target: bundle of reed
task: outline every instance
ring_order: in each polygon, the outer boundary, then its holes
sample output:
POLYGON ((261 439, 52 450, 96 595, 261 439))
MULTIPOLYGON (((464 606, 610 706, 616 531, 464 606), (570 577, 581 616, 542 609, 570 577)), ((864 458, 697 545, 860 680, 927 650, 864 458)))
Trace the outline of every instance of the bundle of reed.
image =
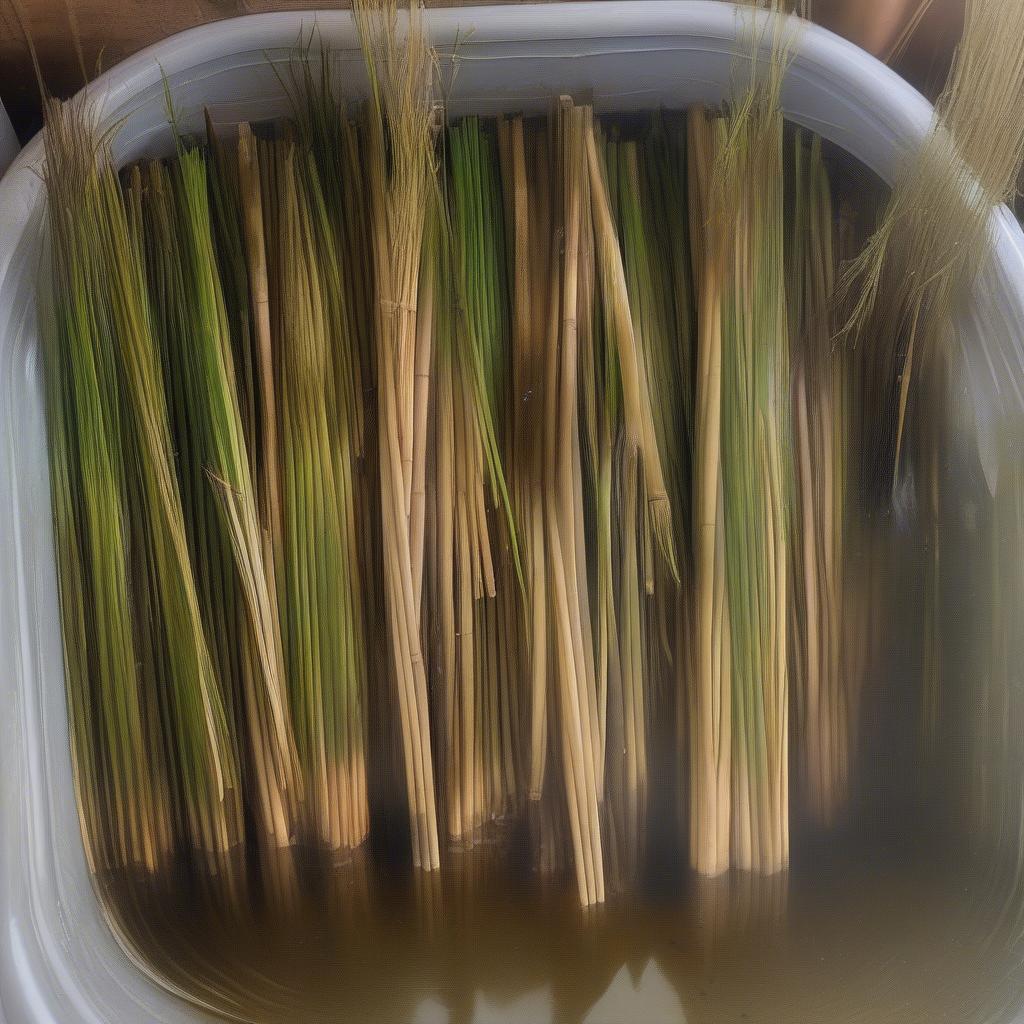
POLYGON ((438 189, 434 154, 435 116, 432 101, 432 65, 424 35, 421 6, 412 2, 404 34, 399 40, 395 0, 358 0, 354 7, 372 90, 364 155, 369 203, 375 305, 372 312, 378 401, 378 429, 384 586, 394 674, 399 703, 414 865, 432 871, 440 864, 426 678, 416 581, 422 579, 423 550, 422 533, 414 539, 412 526, 420 517, 412 507, 426 498, 414 490, 413 481, 419 477, 414 462, 425 457, 425 449, 414 446, 414 425, 424 419, 416 404, 426 402, 429 388, 416 386, 417 372, 424 365, 417 351, 421 336, 417 322, 421 252, 426 212, 438 189))
POLYGON ((554 142, 543 123, 525 121, 521 116, 497 122, 508 253, 510 302, 512 311, 511 401, 507 466, 524 564, 522 671, 524 726, 519 759, 528 796, 529 824, 539 872, 551 877, 564 867, 568 832, 565 797, 550 782, 550 772, 561 770, 557 734, 549 724, 557 715, 555 690, 550 681, 555 670, 548 573, 546 500, 546 381, 549 334, 559 270, 553 230, 557 194, 553 185, 554 142))
POLYGON ((439 619, 440 649, 441 732, 445 751, 444 793, 448 833, 453 840, 472 846, 482 826, 517 808, 521 773, 516 764, 521 700, 514 654, 518 553, 510 499, 504 474, 499 426, 505 418, 500 395, 508 378, 509 326, 502 204, 496 143, 474 117, 450 128, 446 140, 448 213, 430 225, 425 246, 425 279, 436 321, 435 386, 436 532, 433 594, 439 619))
POLYGON ((779 69, 773 66, 726 115, 718 168, 725 224, 734 223, 734 233, 725 255, 722 312, 721 417, 721 473, 733 699, 733 737, 731 841, 734 865, 770 874, 788 865, 788 558, 787 469, 789 350, 784 273, 784 208, 782 184, 782 118, 778 103, 779 69), (749 181, 765 182, 761 189, 749 189, 749 181))
POLYGON ((331 53, 325 50, 316 61, 307 55, 291 63, 296 131, 301 145, 309 151, 316 168, 318 189, 322 194, 323 214, 337 259, 338 291, 330 296, 342 308, 333 315, 345 334, 330 346, 336 387, 354 455, 363 456, 366 439, 366 397, 372 342, 369 313, 369 284, 364 268, 366 248, 365 198, 358 152, 357 126, 350 118, 331 78, 331 53))
POLYGON ((296 740, 306 785, 307 824, 311 838, 336 856, 349 854, 365 840, 369 826, 365 756, 366 661, 355 461, 358 441, 350 361, 355 342, 349 331, 336 239, 313 153, 286 132, 283 137, 258 142, 258 163, 267 254, 274 381, 276 394, 282 528, 280 602, 296 740))
MULTIPOLYGON (((543 494, 546 560, 551 608, 553 657, 549 675, 558 725, 557 750, 560 759, 578 892, 584 907, 605 899, 605 874, 601 837, 600 804, 603 793, 603 709, 599 709, 592 639, 582 496, 578 376, 581 324, 585 330, 592 323, 593 263, 580 253, 589 206, 586 141, 592 128, 590 111, 563 98, 553 122, 554 135, 549 150, 555 172, 550 241, 551 286, 548 295, 546 354, 543 379, 543 494)), ((584 347, 591 340, 584 333, 584 347)))
MULTIPOLYGON (((607 694, 608 718, 609 821, 619 840, 612 845, 617 880, 623 885, 636 878, 644 846, 652 722, 656 697, 667 697, 666 682, 685 687, 687 653, 683 593, 665 561, 655 559, 649 520, 642 513, 646 506, 645 482, 637 472, 638 453, 623 445, 612 455, 622 431, 621 377, 615 349, 605 340, 603 380, 598 399, 598 523, 599 595, 610 594, 601 602, 608 622, 599 642, 602 692, 607 694), (612 543, 611 520, 622 523, 612 543), (660 681, 664 693, 654 693, 660 681)), ((685 508, 684 405, 691 377, 683 371, 689 340, 689 320, 678 318, 676 303, 688 301, 688 274, 681 296, 671 290, 677 281, 680 237, 657 227, 653 208, 672 195, 671 180, 658 180, 678 173, 671 159, 652 150, 667 140, 654 138, 660 126, 644 140, 610 141, 606 149, 609 189, 618 222, 624 276, 644 395, 650 403, 659 460, 664 467, 672 515, 672 549, 686 551, 681 509, 685 508), (681 338, 675 333, 682 321, 687 331, 681 338)))
POLYGON ((145 173, 133 167, 127 201, 143 234, 139 241, 145 250, 155 336, 159 341, 170 422, 192 562, 204 570, 196 575, 199 599, 225 706, 230 714, 234 752, 241 765, 255 819, 269 889, 286 900, 294 886, 290 861, 277 855, 290 846, 298 824, 301 786, 286 693, 273 560, 265 547, 240 406, 232 342, 215 251, 206 162, 202 150, 181 142, 173 164, 150 163, 145 173))
MULTIPOLYGON (((785 661, 785 593, 783 423, 779 422, 784 374, 784 289, 771 259, 778 255, 782 204, 776 188, 782 182, 779 90, 790 31, 783 22, 773 36, 767 75, 762 71, 757 50, 765 30, 751 11, 753 82, 723 119, 695 106, 687 115, 687 173, 691 262, 696 318, 693 404, 691 413, 693 606, 691 614, 693 645, 692 682, 685 712, 689 750, 689 845, 691 866, 702 875, 720 875, 733 863, 752 867, 751 771, 758 776, 756 800, 766 799, 763 845, 775 848, 760 866, 783 867, 788 856, 788 728, 785 661), (756 542, 763 527, 771 529, 759 553, 745 549, 746 531, 756 542), (752 665, 746 645, 763 636, 766 648, 752 665), (749 187, 752 181, 769 182, 767 194, 749 187), (735 545, 742 540, 740 549, 727 553, 726 533, 735 545), (752 330, 769 337, 751 346, 752 330), (761 656, 768 655, 767 675, 761 679, 761 656), (725 483, 724 465, 731 460, 730 485, 725 483), (736 654, 748 663, 733 665, 736 654)), ((805 12, 805 3, 783 4, 770 0, 770 10, 805 12)))
MULTIPOLYGON (((1013 197, 1024 159, 1024 65, 1016 48, 992 45, 992 39, 1020 39, 1024 33, 1024 4, 999 0, 968 0, 963 33, 948 80, 936 104, 936 121, 922 148, 901 168, 877 230, 844 274, 842 291, 852 310, 845 330, 879 339, 868 378, 874 392, 867 396, 868 407, 887 411, 877 418, 868 482, 875 504, 888 503, 901 471, 905 432, 916 380, 930 350, 940 345, 986 262, 992 210, 1013 197)), ((1023 397, 1015 383, 1024 371, 1019 356, 998 331, 982 331, 976 346, 962 348, 971 381, 987 383, 998 397, 997 412, 1015 422, 1023 397)))
MULTIPOLYGON (((293 59, 283 80, 290 93, 299 143, 312 151, 334 240, 343 295, 345 340, 331 346, 336 388, 349 424, 350 447, 354 455, 355 516, 360 572, 352 575, 349 585, 358 590, 363 613, 365 675, 368 681, 387 677, 390 659, 385 645, 375 642, 387 616, 383 586, 380 464, 377 455, 378 422, 373 262, 370 256, 371 212, 363 155, 365 132, 361 123, 350 116, 333 74, 335 55, 325 47, 316 56, 305 50, 293 59)), ((369 687, 363 713, 367 744, 365 759, 368 799, 382 808, 393 802, 392 779, 403 757, 387 687, 369 687)), ((433 315, 426 300, 417 314, 417 358, 412 491, 410 533, 411 550, 420 551, 426 518, 426 453, 428 449, 427 394, 429 382, 430 334, 423 331, 433 315)), ((413 588, 417 610, 422 606, 423 559, 414 563, 413 588)))
MULTIPOLYGON (((111 416, 116 415, 123 470, 131 477, 124 493, 132 496, 138 533, 134 546, 141 557, 137 577, 137 637, 153 643, 155 654, 144 654, 139 663, 157 667, 159 716, 165 732, 171 792, 182 837, 191 848, 201 875, 218 877, 221 895, 229 899, 238 895, 241 882, 236 855, 242 841, 242 817, 237 765, 223 702, 206 641, 190 556, 179 488, 172 465, 172 444, 159 354, 147 304, 143 250, 126 211, 122 191, 111 162, 107 140, 97 138, 83 106, 50 104, 47 138, 48 179, 55 240, 54 269, 58 280, 68 279, 77 308, 70 315, 58 314, 66 344, 107 374, 111 416), (70 272, 68 262, 82 263, 70 272)), ((83 515, 114 511, 113 506, 89 503, 80 509, 83 515)), ((148 799, 158 808, 164 799, 162 787, 154 781, 148 799)), ((111 487, 114 463, 85 473, 104 472, 111 487)), ((106 785, 123 787, 112 766, 106 785)), ((143 754, 131 774, 153 763, 143 754)), ((151 834, 165 847, 163 826, 151 834)), ((126 711, 119 729, 133 728, 126 711)), ((146 808, 147 795, 138 791, 139 808, 146 808)), ((130 861, 126 839, 121 862, 130 861)), ((106 624, 97 624, 96 635, 104 633, 106 624)), ((104 522, 103 530, 112 529, 113 519, 104 522)))
POLYGON ((1024 4, 971 0, 966 7, 964 32, 936 110, 935 124, 920 150, 907 161, 892 189, 879 226, 844 276, 840 295, 851 307, 846 329, 870 341, 861 408, 877 411, 867 426, 862 473, 866 500, 862 512, 913 509, 906 495, 916 496, 917 522, 929 536, 923 553, 922 694, 920 729, 922 754, 933 760, 943 701, 938 593, 942 585, 941 485, 941 438, 928 436, 934 411, 934 386, 952 368, 962 371, 980 415, 973 426, 987 486, 993 494, 999 487, 998 433, 1020 438, 1021 359, 999 322, 974 323, 970 338, 958 335, 963 322, 958 318, 989 261, 992 210, 1013 196, 1024 158, 1024 67, 1015 48, 991 45, 993 39, 1019 38, 1024 29, 1024 4))
MULTIPOLYGON (((602 828, 610 835, 616 881, 634 877, 639 864, 646 804, 648 706, 644 681, 645 640, 643 595, 654 590, 655 543, 670 578, 677 578, 676 547, 652 401, 652 388, 641 332, 655 329, 633 312, 603 153, 590 110, 563 99, 557 115, 554 144, 560 188, 554 207, 552 263, 548 355, 544 379, 545 421, 543 484, 547 573, 554 599, 553 669, 566 800, 579 893, 583 904, 603 901, 606 887, 602 828), (606 769, 611 765, 615 779, 612 816, 602 824, 606 769), (595 539, 598 554, 594 573, 587 567, 588 530, 595 539), (611 527, 619 508, 625 517, 622 534, 611 527)), ((631 257, 642 247, 634 180, 628 227, 631 257)), ((655 303, 647 284, 645 315, 654 316, 655 303)), ((633 287, 642 289, 644 268, 633 274, 633 287)), ((666 351, 664 334, 649 344, 666 351)))
POLYGON ((793 369, 794 513, 792 637, 794 650, 792 667, 797 717, 796 748, 803 802, 815 823, 830 826, 846 803, 850 757, 850 697, 843 659, 846 455, 848 444, 844 397, 846 367, 842 353, 834 347, 833 297, 837 250, 830 179, 821 154, 820 140, 797 133, 793 144, 791 220, 787 259, 787 280, 793 369))
MULTIPOLYGON (((654 524, 650 515, 644 517, 642 550, 644 588, 649 596, 663 588, 675 595, 688 551, 687 539, 689 464, 688 438, 692 404, 690 264, 685 198, 685 125, 661 113, 647 127, 641 140, 623 140, 617 147, 618 220, 625 280, 636 348, 642 395, 655 444, 650 449, 663 477, 670 519, 667 557, 656 560, 653 539, 654 524)), ((664 640, 665 624, 660 623, 659 632, 664 640)))
MULTIPOLYGON (((656 546, 671 577, 678 581, 679 575, 675 539, 673 535, 673 510, 665 480, 664 457, 655 420, 652 389, 671 386, 670 382, 658 382, 648 376, 644 353, 633 323, 629 294, 606 181, 602 171, 591 111, 588 107, 585 122, 586 158, 592 207, 594 244, 603 315, 607 331, 614 344, 622 384, 624 440, 627 455, 638 457, 646 498, 643 519, 644 536, 652 540, 645 575, 653 590, 653 550, 656 546)), ((665 433, 662 438, 666 448, 674 447, 665 433)))
POLYGON ((55 330, 47 338, 45 357, 51 484, 74 779, 86 857, 92 871, 153 873, 167 866, 172 851, 174 819, 161 732, 162 695, 155 667, 163 662, 156 647, 159 629, 149 609, 138 616, 133 605, 134 582, 128 566, 134 554, 146 555, 145 545, 137 549, 127 510, 133 500, 132 485, 137 482, 122 420, 127 413, 119 356, 101 330, 111 298, 102 276, 112 237, 104 222, 113 213, 106 199, 111 169, 95 159, 95 140, 87 111, 78 103, 48 107, 47 171, 55 330))

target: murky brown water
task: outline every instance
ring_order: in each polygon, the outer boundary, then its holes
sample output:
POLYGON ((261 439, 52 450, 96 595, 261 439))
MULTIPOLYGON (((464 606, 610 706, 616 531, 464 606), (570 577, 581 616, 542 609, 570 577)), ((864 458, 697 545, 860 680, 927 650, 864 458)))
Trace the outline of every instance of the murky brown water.
POLYGON ((703 884, 688 870, 678 831, 678 767, 669 743, 657 747, 652 778, 647 870, 640 892, 584 914, 571 879, 545 883, 532 872, 525 834, 503 836, 501 843, 447 856, 440 875, 416 877, 409 867, 402 806, 384 813, 361 860, 330 871, 307 869, 303 875, 304 902, 290 914, 234 915, 211 909, 182 882, 131 902, 131 887, 111 885, 108 902, 121 907, 127 934, 156 971, 226 1017, 261 1023, 355 1021, 371 1024, 678 1024, 824 1024, 975 1024, 1014 1020, 1024 1006, 1024 954, 1020 866, 1011 859, 993 879, 986 857, 1002 842, 1014 850, 1017 818, 1006 813, 990 835, 967 812, 976 767, 965 744, 979 689, 977 645, 992 632, 976 577, 985 572, 973 519, 951 521, 958 595, 948 619, 947 738, 926 757, 916 733, 920 641, 919 550, 900 536, 889 545, 881 599, 885 629, 866 691, 857 791, 845 828, 823 837, 794 816, 791 871, 769 879, 737 873, 703 884), (1006 910, 1007 893, 1019 894, 1006 910))
POLYGON ((510 885, 508 865, 486 850, 463 856, 429 888, 398 881, 366 863, 336 870, 319 898, 290 917, 231 921, 168 899, 129 913, 130 927, 154 964, 230 1015, 261 1021, 456 1022, 526 1024, 638 1022, 708 1024, 845 1021, 962 1023, 1010 1018, 1024 975, 1002 936, 989 936, 995 908, 987 904, 985 881, 966 882, 962 870, 880 848, 855 854, 842 852, 821 848, 785 875, 767 880, 740 875, 671 892, 668 886, 585 915, 578 909, 572 887, 543 889, 532 879, 510 885))

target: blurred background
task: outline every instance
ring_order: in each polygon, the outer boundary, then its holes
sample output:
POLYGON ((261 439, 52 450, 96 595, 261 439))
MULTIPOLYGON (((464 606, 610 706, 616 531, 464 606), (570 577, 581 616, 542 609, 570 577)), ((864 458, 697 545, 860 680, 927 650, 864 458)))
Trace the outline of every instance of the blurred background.
MULTIPOLYGON (((27 45, 16 11, 19 6, 39 53, 43 74, 50 89, 60 96, 73 93, 83 84, 74 38, 79 37, 85 65, 91 72, 108 68, 148 45, 184 29, 234 16, 284 9, 336 9, 351 6, 344 0, 326 3, 315 0, 0 0, 0 97, 22 142, 32 136, 41 124, 39 100, 27 45)), ((813 0, 813 19, 891 63, 922 92, 933 97, 942 85, 962 23, 964 0, 813 0)), ((460 6, 459 0, 425 0, 428 7, 460 6)), ((496 0, 472 0, 464 6, 496 0)))

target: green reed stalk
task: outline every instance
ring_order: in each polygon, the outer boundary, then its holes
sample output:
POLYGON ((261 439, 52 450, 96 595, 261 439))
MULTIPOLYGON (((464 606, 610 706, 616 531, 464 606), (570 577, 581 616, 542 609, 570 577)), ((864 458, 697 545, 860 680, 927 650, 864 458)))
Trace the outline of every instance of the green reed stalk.
POLYGON ((307 828, 312 839, 336 854, 345 854, 363 843, 369 828, 365 757, 366 665, 356 512, 357 494, 353 471, 353 442, 345 392, 339 395, 334 350, 349 345, 334 235, 312 155, 287 137, 259 145, 263 206, 275 214, 264 222, 271 287, 270 317, 278 423, 282 534, 279 598, 296 741, 306 787, 307 828))
POLYGON ((434 567, 439 576, 435 591, 442 603, 441 630, 443 717, 447 737, 446 784, 448 830, 453 839, 471 845, 481 827, 515 809, 519 800, 519 773, 514 762, 513 737, 519 738, 519 697, 506 628, 515 623, 516 582, 519 575, 518 548, 503 466, 498 426, 506 417, 498 382, 509 380, 509 320, 503 216, 495 143, 473 117, 449 129, 446 150, 449 170, 447 218, 428 232, 424 273, 430 282, 437 273, 436 285, 438 405, 437 411, 439 554, 454 561, 434 567))
POLYGON ((122 388, 116 354, 105 333, 109 300, 102 274, 105 175, 113 173, 94 158, 94 134, 80 103, 48 106, 46 185, 52 259, 55 330, 48 339, 45 359, 52 496, 74 775, 86 856, 92 871, 159 870, 167 865, 172 843, 172 813, 159 733, 159 696, 147 647, 149 621, 135 619, 129 563, 132 541, 127 519, 130 467, 125 463, 122 388))
POLYGON ((789 349, 784 271, 784 202, 782 186, 782 118, 772 81, 756 87, 727 117, 725 144, 720 155, 724 203, 736 228, 727 249, 723 304, 721 453, 727 583, 731 632, 733 708, 732 824, 733 862, 739 867, 770 874, 789 865, 788 629, 789 585, 788 523, 789 349))
MULTIPOLYGON (((215 251, 206 158, 201 150, 181 143, 173 165, 151 164, 147 175, 150 290, 157 298, 153 313, 160 337, 171 422, 179 456, 177 462, 194 564, 204 567, 197 581, 207 630, 234 730, 232 737, 254 808, 258 838, 266 863, 269 884, 286 899, 294 884, 288 863, 277 863, 276 852, 290 846, 298 825, 301 784, 286 694, 273 562, 267 560, 239 399, 232 338, 215 251)), ((213 193, 225 214, 226 200, 213 178, 213 193)))
POLYGON ((60 125, 49 137, 53 159, 55 196, 64 185, 56 185, 57 169, 64 182, 76 182, 90 203, 90 261, 95 270, 90 299, 96 311, 94 348, 109 346, 106 355, 118 375, 122 421, 121 444, 133 451, 132 472, 137 474, 138 514, 145 518, 150 547, 153 619, 159 632, 158 645, 168 658, 165 714, 173 762, 172 771, 183 827, 201 869, 221 879, 225 896, 237 895, 238 878, 236 855, 243 834, 237 767, 224 708, 206 642, 189 553, 180 495, 171 460, 172 447, 158 349, 153 334, 146 296, 142 249, 133 239, 120 187, 104 145, 97 141, 81 111, 53 107, 53 122, 60 125))

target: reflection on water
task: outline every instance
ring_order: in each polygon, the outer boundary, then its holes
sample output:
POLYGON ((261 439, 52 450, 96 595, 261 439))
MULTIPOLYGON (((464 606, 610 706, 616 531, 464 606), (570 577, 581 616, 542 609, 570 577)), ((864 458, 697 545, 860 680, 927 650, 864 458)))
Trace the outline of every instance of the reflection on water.
POLYGON ((159 971, 226 1016, 263 1022, 328 1021, 435 1024, 612 1024, 638 1020, 646 1024, 827 1021, 920 1022, 1009 1020, 1024 977, 1006 943, 990 935, 993 909, 984 904, 985 882, 965 883, 963 870, 881 850, 838 854, 823 849, 795 867, 789 875, 766 879, 743 875, 626 901, 583 914, 571 887, 542 889, 531 879, 512 886, 507 862, 480 850, 436 880, 435 887, 409 887, 363 863, 335 871, 329 897, 311 901, 290 915, 228 920, 177 900, 142 899, 125 910, 129 931, 159 971))

